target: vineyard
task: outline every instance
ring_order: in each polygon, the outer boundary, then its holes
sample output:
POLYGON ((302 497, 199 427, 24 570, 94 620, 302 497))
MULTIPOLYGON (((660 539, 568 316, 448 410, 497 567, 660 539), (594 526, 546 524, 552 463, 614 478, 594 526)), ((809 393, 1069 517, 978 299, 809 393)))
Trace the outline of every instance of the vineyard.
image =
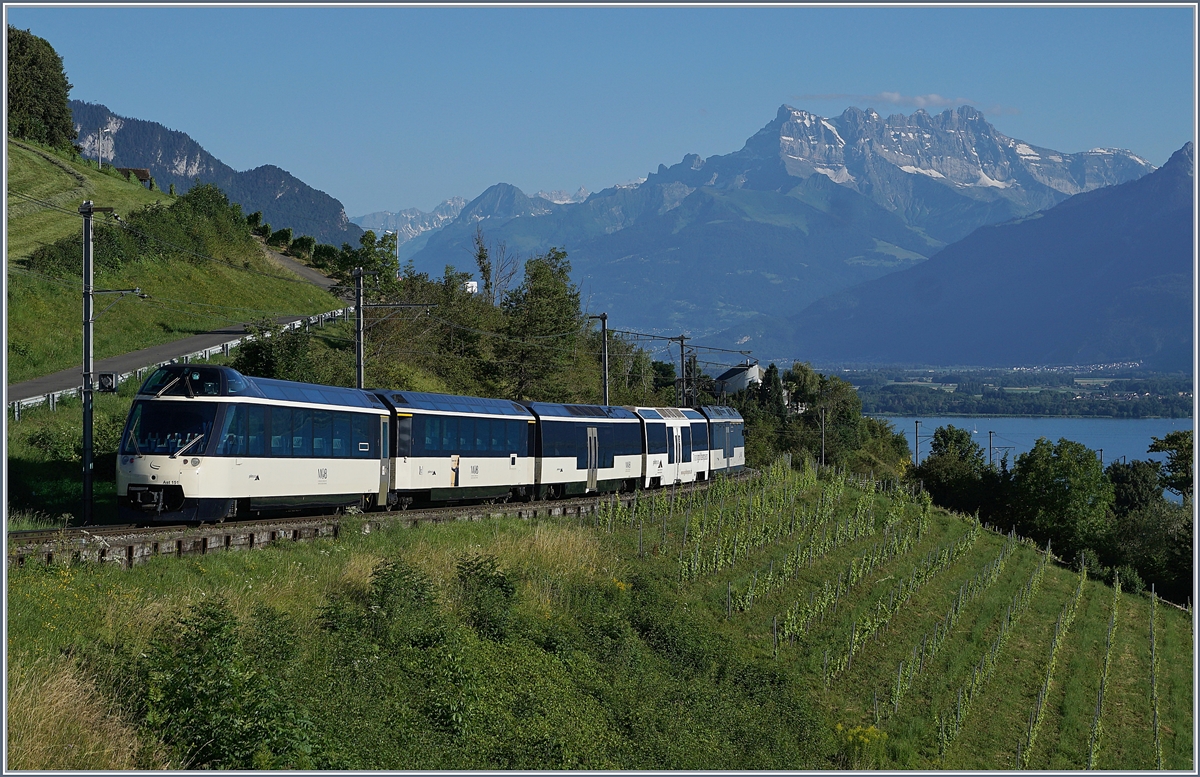
POLYGON ((706 602, 711 612, 780 661, 799 666, 842 742, 843 766, 869 768, 1024 769, 1192 769, 1191 615, 1150 596, 1134 597, 1088 579, 1029 541, 931 507, 927 497, 834 473, 796 472, 777 464, 749 483, 720 482, 706 493, 676 500, 661 492, 629 509, 609 507, 598 522, 605 532, 637 533, 637 557, 662 554, 674 559, 685 598, 706 602), (1174 648, 1169 670, 1161 656, 1168 621, 1174 648), (647 550, 647 526, 657 526, 653 547, 647 550), (1171 711, 1166 711, 1166 684, 1171 684, 1171 711))
POLYGON ((127 572, 99 566, 9 570, 9 667, 24 683, 9 712, 9 763, 31 768, 89 768, 101 763, 21 754, 42 730, 79 731, 79 721, 49 721, 32 677, 59 670, 108 698, 123 730, 140 739, 141 765, 238 767, 262 763, 305 768, 419 768, 1126 770, 1193 770, 1192 614, 1150 595, 1135 596, 1088 578, 1029 541, 943 510, 897 484, 777 464, 748 479, 717 481, 705 491, 644 491, 628 505, 603 497, 591 512, 540 521, 497 520, 342 534, 342 539, 181 561, 155 560, 127 572), (244 729, 227 729, 222 697, 198 700, 187 685, 160 685, 188 661, 244 690, 272 737, 269 753, 244 729), (217 636, 211 646, 177 637, 203 625, 217 636), (201 743, 186 740, 200 717, 207 721, 201 743), (236 756, 239 735, 252 755, 236 756))

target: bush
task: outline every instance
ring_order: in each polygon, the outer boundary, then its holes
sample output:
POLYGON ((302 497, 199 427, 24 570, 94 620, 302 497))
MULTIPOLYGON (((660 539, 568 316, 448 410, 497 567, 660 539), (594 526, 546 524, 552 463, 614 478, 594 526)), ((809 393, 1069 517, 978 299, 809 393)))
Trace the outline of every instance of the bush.
POLYGON ((1122 565, 1115 570, 1115 574, 1119 576, 1122 591, 1135 595, 1139 594, 1146 589, 1146 585, 1136 569, 1129 565, 1122 565))
POLYGON ((292 238, 292 229, 288 227, 276 231, 270 234, 266 241, 268 245, 281 247, 286 249, 290 246, 292 238))
POLYGON ((146 660, 144 723, 174 751, 175 759, 191 768, 311 768, 310 747, 306 733, 309 723, 283 701, 272 678, 260 672, 244 647, 242 630, 227 603, 218 596, 203 600, 179 620, 161 629, 153 639, 146 660))
POLYGON ((481 637, 495 641, 503 641, 507 638, 512 620, 512 609, 516 592, 515 586, 498 567, 495 556, 477 556, 460 560, 457 565, 457 575, 462 601, 466 605, 468 625, 481 637))

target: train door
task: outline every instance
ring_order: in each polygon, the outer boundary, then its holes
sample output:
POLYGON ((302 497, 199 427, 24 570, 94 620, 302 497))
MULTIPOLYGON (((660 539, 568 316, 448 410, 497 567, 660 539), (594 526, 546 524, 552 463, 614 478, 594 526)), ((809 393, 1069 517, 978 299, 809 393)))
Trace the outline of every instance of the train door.
POLYGON ((724 424, 724 455, 727 461, 727 466, 730 466, 732 458, 734 454, 734 445, 733 424, 724 424))
POLYGON ((587 427, 587 490, 592 491, 597 490, 598 466, 599 455, 598 450, 598 436, 596 427, 587 427))
POLYGON ((388 498, 391 485, 391 468, 389 422, 388 417, 381 417, 380 436, 380 477, 378 498, 376 504, 382 507, 388 505, 388 498))

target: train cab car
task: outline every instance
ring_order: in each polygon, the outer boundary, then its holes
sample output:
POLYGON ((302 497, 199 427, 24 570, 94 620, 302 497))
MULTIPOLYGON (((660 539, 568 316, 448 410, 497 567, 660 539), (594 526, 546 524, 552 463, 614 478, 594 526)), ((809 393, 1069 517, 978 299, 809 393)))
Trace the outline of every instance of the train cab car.
POLYGON ((643 487, 667 486, 677 483, 687 483, 695 481, 697 472, 693 458, 691 422, 682 409, 665 407, 656 408, 636 407, 634 411, 643 421, 646 450, 646 463, 643 487))
POLYGON ((413 503, 492 499, 501 501, 531 495, 535 482, 531 440, 534 436, 535 416, 525 406, 506 400, 407 391, 375 390, 375 394, 393 410, 395 419, 392 446, 394 458, 392 484, 393 502, 403 506, 413 503))
POLYGON ((390 465, 387 448, 389 412, 375 396, 361 390, 246 377, 228 367, 172 363, 153 372, 138 390, 123 432, 118 454, 117 479, 118 508, 123 521, 194 522, 311 509, 332 509, 354 506, 369 508, 388 499, 390 465))
POLYGON ((608 406, 525 402, 524 404, 538 419, 535 443, 537 494, 538 498, 553 498, 590 493, 624 491, 634 488, 642 476, 643 460, 643 444, 642 429, 637 415, 625 408, 608 406))
POLYGON ((699 411, 708 419, 709 431, 709 471, 714 474, 721 473, 729 474, 741 471, 745 465, 744 421, 738 410, 725 406, 704 406, 699 411))

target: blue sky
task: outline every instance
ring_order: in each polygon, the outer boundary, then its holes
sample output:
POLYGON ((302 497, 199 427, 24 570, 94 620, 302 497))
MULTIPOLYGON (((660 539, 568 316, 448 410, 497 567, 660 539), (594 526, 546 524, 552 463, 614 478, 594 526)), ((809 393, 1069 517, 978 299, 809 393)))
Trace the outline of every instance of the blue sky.
POLYGON ((736 151, 786 103, 830 117, 853 105, 889 114, 973 104, 1004 134, 1067 153, 1097 147, 1127 148, 1158 166, 1195 134, 1193 7, 994 7, 536 8, 6 7, 7 22, 47 39, 63 58, 74 98, 107 105, 113 112, 181 129, 236 170, 274 163, 342 201, 349 215, 411 207, 427 210, 455 194, 471 199, 496 182, 509 182, 531 194, 541 189, 603 188, 635 179, 690 152, 706 156, 736 151))

